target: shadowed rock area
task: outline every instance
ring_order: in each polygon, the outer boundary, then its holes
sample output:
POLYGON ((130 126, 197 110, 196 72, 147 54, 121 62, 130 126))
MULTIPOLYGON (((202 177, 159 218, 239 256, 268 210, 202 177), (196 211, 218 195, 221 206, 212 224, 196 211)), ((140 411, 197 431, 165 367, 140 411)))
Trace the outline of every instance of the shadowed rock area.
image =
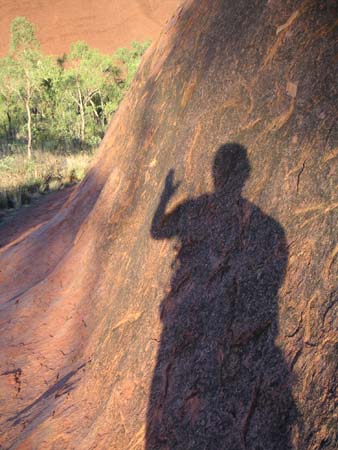
POLYGON ((337 159, 338 155, 336 42, 337 38, 337 7, 334 1, 270 1, 188 0, 179 8, 145 58, 131 89, 118 111, 85 180, 68 195, 65 205, 50 219, 14 234, 16 240, 6 240, 0 251, 1 340, 0 405, 1 446, 6 449, 229 450, 308 450, 336 448, 337 432, 335 402, 337 351, 337 159))
POLYGON ((166 207, 177 187, 172 182, 173 171, 168 173, 163 193, 152 224, 152 236, 156 239, 168 239, 177 236, 179 240, 170 291, 162 301, 160 314, 163 327, 151 392, 148 414, 147 449, 178 448, 234 449, 246 447, 246 443, 255 444, 252 448, 292 448, 290 431, 297 414, 288 380, 289 370, 278 347, 274 344, 278 331, 278 289, 283 281, 288 258, 288 251, 284 233, 279 224, 241 196, 242 187, 249 175, 250 168, 245 149, 237 144, 226 144, 217 151, 213 167, 214 192, 180 203, 171 213, 165 214, 166 207))

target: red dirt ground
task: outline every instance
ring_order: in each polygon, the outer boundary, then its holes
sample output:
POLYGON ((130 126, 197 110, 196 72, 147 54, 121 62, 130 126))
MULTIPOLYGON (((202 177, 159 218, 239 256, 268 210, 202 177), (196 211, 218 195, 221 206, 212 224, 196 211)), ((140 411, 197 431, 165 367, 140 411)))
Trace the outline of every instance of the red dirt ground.
POLYGON ((74 186, 60 191, 54 192, 42 197, 35 199, 30 205, 23 207, 11 212, 7 211, 3 220, 0 220, 0 249, 3 247, 17 244, 25 237, 51 219, 54 214, 60 209, 74 190, 74 186))
POLYGON ((181 0, 101 0, 97 2, 89 0, 24 0, 0 0, 0 27, 1 31, 0 46, 0 55, 6 54, 8 50, 10 23, 16 16, 25 16, 37 26, 37 34, 44 51, 51 54, 62 54, 68 51, 71 43, 80 40, 84 40, 90 45, 99 49, 104 52, 109 53, 122 46, 126 46, 133 40, 141 41, 150 38, 156 38, 165 22, 169 19, 179 4, 181 0))

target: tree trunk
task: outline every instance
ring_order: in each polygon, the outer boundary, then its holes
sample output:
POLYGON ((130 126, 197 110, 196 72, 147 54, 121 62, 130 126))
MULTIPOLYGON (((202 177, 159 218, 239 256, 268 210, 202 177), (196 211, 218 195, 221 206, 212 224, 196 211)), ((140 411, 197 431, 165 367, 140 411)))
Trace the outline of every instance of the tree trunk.
POLYGON ((6 98, 6 112, 8 124, 8 126, 7 141, 10 142, 13 140, 14 136, 14 134, 12 128, 12 120, 10 112, 10 102, 8 98, 6 98))
POLYGON ((27 83, 27 90, 26 94, 25 105, 27 116, 27 129, 28 133, 27 146, 27 155, 28 159, 31 159, 32 155, 32 121, 30 105, 31 97, 31 88, 29 83, 27 83))
POLYGON ((335 402, 337 349, 336 279, 337 271, 337 118, 336 11, 333 3, 308 0, 276 1, 187 0, 168 23, 157 43, 148 51, 129 93, 119 108, 104 139, 95 164, 56 217, 2 249, 0 256, 2 316, 0 344, 3 401, 2 437, 5 448, 156 450, 307 450, 336 448, 335 402))
MULTIPOLYGON (((105 122, 105 109, 104 105, 101 90, 99 93, 100 97, 100 101, 101 109, 102 112, 100 117, 101 123, 101 125, 102 133, 104 133, 106 127, 105 122)), ((107 117, 107 121, 108 123, 108 119, 107 117)))
POLYGON ((27 150, 27 155, 30 160, 32 156, 32 132, 31 125, 32 127, 31 118, 31 114, 29 102, 28 100, 25 105, 27 114, 27 127, 28 131, 27 150))
POLYGON ((83 144, 85 137, 85 113, 84 108, 83 97, 79 85, 78 87, 78 95, 79 101, 78 101, 80 113, 81 120, 80 129, 80 139, 83 144))

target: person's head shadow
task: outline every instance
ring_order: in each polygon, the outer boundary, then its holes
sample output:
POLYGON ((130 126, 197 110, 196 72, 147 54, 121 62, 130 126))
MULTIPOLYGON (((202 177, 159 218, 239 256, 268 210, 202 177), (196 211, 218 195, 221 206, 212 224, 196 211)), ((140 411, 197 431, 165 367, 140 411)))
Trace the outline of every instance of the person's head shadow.
POLYGON ((228 143, 219 147, 214 158, 212 172, 213 176, 215 193, 222 193, 240 192, 250 175, 251 167, 247 156, 247 152, 246 148, 239 144, 235 143, 228 143))
POLYGON ((255 449, 292 450, 290 428, 297 413, 290 388, 288 367, 275 341, 278 331, 278 291, 283 281, 288 258, 287 246, 284 231, 279 223, 241 195, 244 186, 250 175, 251 167, 245 146, 235 143, 228 143, 218 148, 215 154, 212 169, 214 191, 189 199, 170 209, 169 202, 181 185, 174 182, 174 170, 169 170, 160 199, 152 220, 151 235, 155 240, 176 238, 178 242, 169 293, 164 296, 160 306, 160 314, 163 326, 153 378, 148 408, 146 442, 146 450, 190 450, 201 449, 216 450, 255 449))

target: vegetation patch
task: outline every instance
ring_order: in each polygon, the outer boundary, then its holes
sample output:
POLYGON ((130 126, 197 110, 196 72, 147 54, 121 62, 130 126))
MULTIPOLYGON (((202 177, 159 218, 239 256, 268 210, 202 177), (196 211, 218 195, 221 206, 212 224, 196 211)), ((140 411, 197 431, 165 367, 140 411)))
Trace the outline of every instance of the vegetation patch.
POLYGON ((42 194, 61 189, 80 181, 84 176, 88 166, 92 158, 92 152, 88 151, 79 152, 75 154, 54 154, 46 151, 36 150, 33 158, 28 159, 25 153, 18 153, 2 157, 0 160, 0 208, 4 209, 9 208, 17 208, 25 204, 29 204, 33 198, 37 197, 42 194))
POLYGON ((58 57, 47 56, 41 52, 34 25, 23 17, 17 17, 11 24, 10 46, 8 55, 0 59, 0 208, 15 208, 29 202, 32 196, 58 189, 82 179, 94 150, 99 144, 113 116, 130 85, 145 51, 151 42, 132 42, 129 49, 121 48, 111 55, 105 55, 81 41, 72 44, 69 53, 58 57))

